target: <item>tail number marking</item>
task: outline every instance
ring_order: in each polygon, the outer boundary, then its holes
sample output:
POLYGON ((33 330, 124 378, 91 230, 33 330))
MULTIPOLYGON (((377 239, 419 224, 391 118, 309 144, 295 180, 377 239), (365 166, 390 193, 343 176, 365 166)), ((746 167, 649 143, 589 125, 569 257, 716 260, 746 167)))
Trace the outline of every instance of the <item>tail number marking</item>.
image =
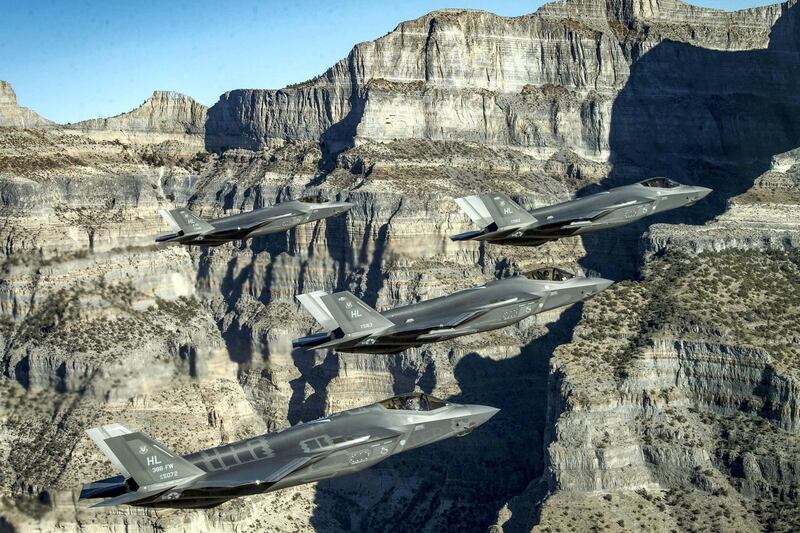
POLYGON ((179 474, 178 469, 175 468, 174 463, 163 464, 162 465, 160 461, 156 461, 158 466, 151 466, 151 472, 153 476, 157 475, 159 480, 166 480, 176 478, 180 475, 179 474))

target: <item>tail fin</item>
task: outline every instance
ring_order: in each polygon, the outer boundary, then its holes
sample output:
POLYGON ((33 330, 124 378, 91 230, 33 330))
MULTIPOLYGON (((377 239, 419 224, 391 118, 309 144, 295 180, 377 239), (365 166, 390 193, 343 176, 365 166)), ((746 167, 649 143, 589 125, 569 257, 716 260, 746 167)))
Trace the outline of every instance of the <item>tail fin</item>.
POLYGON ((338 328, 345 334, 365 332, 392 326, 395 324, 347 291, 340 292, 330 295, 322 291, 315 292, 298 295, 298 299, 301 303, 323 327, 329 330, 334 330, 338 328))
POLYGON ((216 229, 210 224, 192 213, 186 208, 177 208, 169 210, 161 210, 161 215, 167 223, 175 229, 182 232, 182 236, 208 234, 216 229))
POLYGON ((518 227, 536 222, 536 219, 506 195, 501 193, 491 193, 487 194, 475 195, 456 199, 457 204, 473 221, 477 225, 488 232, 492 232, 507 228, 518 227))
POLYGON ((87 430, 89 436, 117 469, 127 478, 132 478, 140 490, 147 491, 159 486, 170 487, 192 478, 198 477, 206 472, 139 432, 133 432, 121 424, 112 424, 87 430))

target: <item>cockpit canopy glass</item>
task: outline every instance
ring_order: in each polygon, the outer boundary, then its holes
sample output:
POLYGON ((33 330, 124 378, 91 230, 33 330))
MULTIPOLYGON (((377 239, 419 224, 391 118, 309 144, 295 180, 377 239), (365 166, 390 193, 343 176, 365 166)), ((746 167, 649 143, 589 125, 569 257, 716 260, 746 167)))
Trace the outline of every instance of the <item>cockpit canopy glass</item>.
POLYGON ((300 201, 304 203, 314 204, 318 204, 325 203, 329 200, 325 199, 327 198, 310 196, 305 196, 300 199, 300 201))
POLYGON ((654 178, 642 181, 640 184, 646 187, 661 188, 675 188, 680 186, 680 184, 670 179, 662 177, 654 178))
POLYGON ((524 276, 532 280, 557 281, 566 281, 575 277, 575 275, 567 271, 554 267, 538 268, 525 273, 524 276))
POLYGON ((413 393, 402 395, 387 399, 380 402, 387 409, 399 410, 422 411, 432 411, 440 408, 446 405, 445 401, 423 393, 413 393))

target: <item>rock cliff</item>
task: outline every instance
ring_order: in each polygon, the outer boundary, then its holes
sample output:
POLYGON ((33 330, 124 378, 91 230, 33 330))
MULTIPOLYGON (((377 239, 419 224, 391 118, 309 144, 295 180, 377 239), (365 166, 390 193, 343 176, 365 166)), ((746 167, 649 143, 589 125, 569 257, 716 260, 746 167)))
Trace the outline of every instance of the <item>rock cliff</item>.
POLYGON ((32 128, 53 126, 54 123, 40 116, 30 109, 19 106, 17 101, 15 92, 8 82, 0 80, 0 126, 7 127, 32 128))
MULTIPOLYGON (((255 149, 289 140, 322 140, 332 152, 361 142, 409 139, 468 141, 546 152, 564 147, 591 158, 608 158, 613 138, 610 129, 615 98, 628 84, 632 63, 667 40, 714 51, 762 50, 779 37, 770 35, 784 8, 773 6, 734 13, 699 8, 673 0, 646 2, 574 0, 550 4, 531 15, 509 18, 478 11, 444 10, 403 23, 384 37, 355 46, 349 55, 322 75, 302 84, 277 91, 243 90, 227 92, 209 112, 207 147, 215 150, 234 147, 255 149)), ((682 70, 685 77, 702 80, 701 70, 714 62, 698 58, 704 65, 682 70)), ((750 66, 743 60, 732 66, 717 67, 733 76, 750 66)), ((763 90, 760 81, 748 76, 741 81, 753 92, 763 90)), ((724 76, 713 76, 710 83, 727 84, 724 76)))
POLYGON ((205 106, 182 94, 170 91, 156 91, 136 109, 110 118, 94 119, 66 125, 65 128, 78 130, 91 138, 99 140, 117 140, 128 143, 141 144, 150 144, 168 141, 176 141, 188 145, 184 148, 187 153, 192 153, 202 149, 207 110, 205 106))
POLYGON ((388 530, 403 524, 413 530, 652 530, 797 528, 798 342, 798 131, 798 35, 795 2, 730 13, 669 1, 566 0, 511 19, 476 11, 444 10, 404 23, 382 38, 356 46, 348 57, 314 80, 278 91, 232 90, 208 111, 184 97, 160 93, 131 113, 66 129, 0 129, 0 370, 0 480, 2 523, 20 530, 201 531, 388 530), (179 452, 189 452, 417 388, 456 401, 492 404, 503 411, 470 436, 402 455, 359 475, 228 503, 214 510, 162 513, 139 509, 91 510, 76 502, 79 483, 113 473, 82 430, 116 420, 144 430, 179 452), (515 327, 387 356, 292 351, 289 340, 315 328, 294 297, 309 290, 349 289, 380 309, 430 298, 543 263, 613 277, 622 282, 583 305, 529 319, 515 327), (531 208, 657 173, 712 186, 716 193, 701 204, 618 230, 524 249, 450 242, 447 236, 470 227, 451 199, 478 190, 503 190, 531 208), (164 228, 157 209, 183 204, 207 218, 251 209, 311 192, 356 203, 348 215, 297 228, 287 233, 202 251, 154 247, 151 239, 164 228))

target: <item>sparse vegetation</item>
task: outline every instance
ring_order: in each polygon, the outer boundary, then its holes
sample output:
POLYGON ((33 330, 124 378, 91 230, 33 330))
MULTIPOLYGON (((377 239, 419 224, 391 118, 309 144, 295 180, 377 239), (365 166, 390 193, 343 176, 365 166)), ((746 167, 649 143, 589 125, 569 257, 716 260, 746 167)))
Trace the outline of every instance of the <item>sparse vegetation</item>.
POLYGON ((135 300, 143 298, 130 284, 109 284, 101 283, 60 289, 35 306, 19 324, 12 341, 16 345, 49 346, 68 349, 74 353, 100 354, 110 349, 134 349, 140 341, 144 330, 154 335, 169 338, 169 333, 162 324, 186 325, 198 315, 200 304, 195 298, 182 298, 172 301, 155 298, 155 305, 146 310, 134 310, 135 300))
POLYGON ((576 354, 602 359, 612 364, 619 378, 625 379, 630 365, 660 334, 689 338, 709 333, 720 341, 755 350, 765 350, 783 369, 800 369, 800 323, 796 319, 800 306, 800 252, 766 252, 732 250, 719 253, 704 253, 694 258, 674 252, 654 261, 646 268, 644 281, 619 283, 601 294, 587 306, 576 343, 576 354))

